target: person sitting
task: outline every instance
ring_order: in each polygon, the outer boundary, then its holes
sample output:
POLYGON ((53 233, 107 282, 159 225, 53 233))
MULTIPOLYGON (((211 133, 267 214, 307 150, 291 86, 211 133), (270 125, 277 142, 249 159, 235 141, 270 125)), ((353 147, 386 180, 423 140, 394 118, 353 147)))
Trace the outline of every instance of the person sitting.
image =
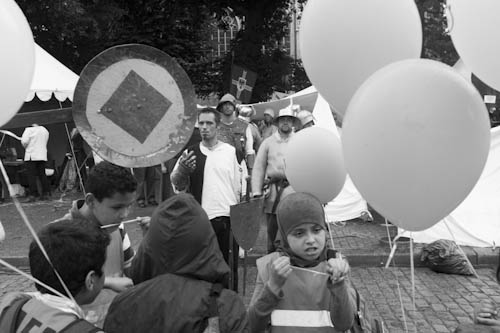
POLYGON ((304 332, 307 325, 307 332, 342 332, 350 329, 354 322, 356 310, 356 294, 348 279, 349 265, 345 259, 337 257, 336 251, 326 249, 326 226, 324 210, 320 201, 310 194, 298 192, 290 194, 280 201, 277 210, 277 215, 279 231, 282 237, 282 243, 277 251, 257 259, 257 281, 249 308, 249 319, 251 332, 264 332, 267 328, 271 332, 304 332))
POLYGON ((59 223, 52 223, 43 227, 38 234, 39 239, 52 263, 48 262, 37 243, 32 240, 29 250, 29 263, 32 276, 41 282, 62 294, 67 295, 54 271, 54 267, 66 285, 74 300, 56 295, 42 285, 36 284, 38 292, 22 293, 12 293, 5 296, 0 307, 0 332, 103 332, 98 328, 84 320, 84 314, 79 305, 91 303, 102 289, 104 282, 103 266, 106 259, 106 249, 110 241, 109 235, 96 225, 81 219, 74 219, 59 223))
POLYGON ((245 332, 248 328, 246 310, 242 301, 235 292, 221 286, 227 281, 230 271, 219 249, 217 239, 205 211, 191 194, 181 193, 172 197, 160 204, 153 214, 150 225, 150 229, 141 243, 131 268, 131 276, 136 286, 118 295, 111 304, 104 325, 104 330, 109 333, 147 332, 212 332, 212 327, 218 327, 217 332, 245 332))

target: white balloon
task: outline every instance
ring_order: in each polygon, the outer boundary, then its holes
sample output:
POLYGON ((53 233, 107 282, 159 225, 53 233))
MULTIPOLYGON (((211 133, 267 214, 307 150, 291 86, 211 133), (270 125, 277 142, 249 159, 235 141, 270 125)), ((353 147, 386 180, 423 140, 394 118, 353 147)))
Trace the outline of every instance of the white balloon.
POLYGON ((465 199, 478 180, 486 162, 490 145, 490 126, 486 108, 477 90, 455 70, 449 66, 432 60, 417 59, 401 61, 387 66, 374 73, 356 92, 349 105, 342 132, 342 143, 346 167, 357 189, 373 208, 401 228, 411 231, 424 230, 448 215, 465 199))
POLYGON ((303 13, 300 30, 300 50, 306 73, 313 84, 327 101, 338 111, 343 115, 352 96, 358 87, 372 74, 380 68, 395 61, 411 58, 420 58, 422 43, 422 29, 418 10, 413 0, 312 0, 308 1, 303 13))
POLYGON ((19 110, 28 94, 33 76, 35 61, 34 41, 30 27, 23 13, 14 0, 1 0, 0 5, 0 83, 0 126, 6 124, 19 110))
POLYGON ((302 130, 295 134, 289 141, 285 154, 285 173, 290 184, 294 191, 299 192, 307 192, 313 195, 323 203, 327 203, 334 199, 340 192, 344 185, 346 177, 346 172, 343 159, 340 139, 335 133, 327 129, 314 126, 302 130))
POLYGON ((500 90, 500 46, 498 34, 500 31, 500 21, 497 16, 500 11, 500 1, 496 0, 483 0, 479 1, 463 0, 448 0, 447 18, 453 43, 458 53, 468 69, 488 85, 496 90, 500 90))

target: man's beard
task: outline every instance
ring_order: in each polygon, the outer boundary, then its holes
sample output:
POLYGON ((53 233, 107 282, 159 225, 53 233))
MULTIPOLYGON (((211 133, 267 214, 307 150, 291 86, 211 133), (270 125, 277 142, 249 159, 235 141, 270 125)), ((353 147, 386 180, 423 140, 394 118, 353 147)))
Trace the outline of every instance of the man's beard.
POLYGON ((290 126, 287 127, 286 126, 284 130, 281 126, 279 129, 280 132, 284 134, 288 134, 292 132, 293 130, 294 129, 290 126))

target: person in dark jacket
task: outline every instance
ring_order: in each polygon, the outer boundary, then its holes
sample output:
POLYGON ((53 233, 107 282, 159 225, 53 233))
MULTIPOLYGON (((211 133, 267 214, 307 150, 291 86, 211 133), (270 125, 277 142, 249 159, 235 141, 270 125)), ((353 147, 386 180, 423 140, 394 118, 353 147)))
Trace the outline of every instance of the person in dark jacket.
POLYGON ((139 248, 131 268, 131 277, 136 285, 132 288, 118 295, 110 306, 103 329, 108 333, 119 332, 204 332, 217 326, 216 332, 248 332, 248 323, 246 310, 242 301, 235 292, 221 287, 229 276, 229 267, 225 262, 219 249, 216 237, 206 213, 191 194, 182 193, 174 196, 160 204, 153 214, 149 230, 139 248))

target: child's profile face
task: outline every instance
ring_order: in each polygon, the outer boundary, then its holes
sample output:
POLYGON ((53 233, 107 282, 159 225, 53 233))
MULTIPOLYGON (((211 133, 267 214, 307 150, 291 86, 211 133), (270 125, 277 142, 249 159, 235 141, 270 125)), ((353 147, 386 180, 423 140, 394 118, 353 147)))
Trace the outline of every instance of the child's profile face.
POLYGON ((287 240, 291 250, 298 256, 306 260, 313 260, 317 259, 324 249, 326 241, 326 233, 323 227, 314 223, 302 223, 294 228, 287 234, 287 240))
MULTIPOLYGON (((90 200, 90 206, 95 217, 103 226, 122 222, 128 215, 133 204, 135 202, 136 192, 119 193, 115 192, 112 197, 102 199, 102 201, 98 201, 95 197, 90 200)), ((118 228, 107 228, 107 232, 112 232, 118 228)))

